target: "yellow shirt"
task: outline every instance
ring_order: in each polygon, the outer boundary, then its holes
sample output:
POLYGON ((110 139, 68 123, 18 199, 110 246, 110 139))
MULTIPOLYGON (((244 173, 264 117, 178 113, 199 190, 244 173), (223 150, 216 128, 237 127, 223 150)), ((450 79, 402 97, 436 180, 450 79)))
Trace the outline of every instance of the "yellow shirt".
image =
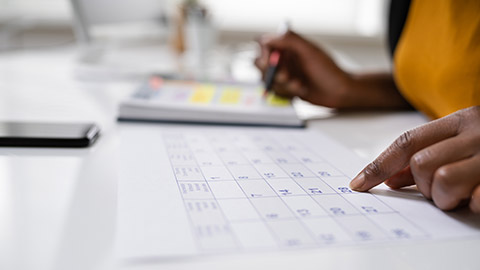
POLYGON ((394 55, 394 75, 396 83, 403 95, 412 105, 432 118, 436 118, 444 116, 460 109, 480 104, 480 0, 413 0, 409 12, 406 23, 394 55))

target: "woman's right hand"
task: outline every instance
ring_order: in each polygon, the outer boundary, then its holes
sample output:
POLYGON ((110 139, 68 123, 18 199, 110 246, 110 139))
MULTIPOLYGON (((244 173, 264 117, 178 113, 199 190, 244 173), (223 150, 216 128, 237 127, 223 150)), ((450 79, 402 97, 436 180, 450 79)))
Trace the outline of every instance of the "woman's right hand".
POLYGON ((272 87, 276 94, 287 97, 299 96, 301 98, 314 104, 337 108, 347 107, 348 90, 352 80, 351 76, 339 68, 329 56, 320 48, 290 30, 282 36, 272 37, 263 36, 259 42, 261 47, 261 55, 256 59, 255 64, 265 76, 269 55, 272 50, 276 50, 280 51, 280 62, 278 68, 272 87))
POLYGON ((280 96, 289 97, 297 96, 314 104, 340 109, 377 108, 408 108, 408 104, 399 93, 396 87, 391 74, 385 73, 362 75, 352 75, 339 68, 328 54, 320 48, 292 31, 280 36, 265 36, 260 39, 261 53, 254 63, 260 70, 264 77, 268 66, 268 59, 272 50, 278 50, 281 56, 277 72, 272 87, 273 91, 280 96))

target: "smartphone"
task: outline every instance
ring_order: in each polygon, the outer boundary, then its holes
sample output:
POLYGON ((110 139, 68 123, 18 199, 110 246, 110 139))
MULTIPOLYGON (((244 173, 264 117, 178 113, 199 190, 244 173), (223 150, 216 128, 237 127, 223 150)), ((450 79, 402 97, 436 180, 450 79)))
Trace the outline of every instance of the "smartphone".
POLYGON ((48 123, 26 122, 0 122, 0 146, 9 147, 87 147, 94 143, 100 134, 100 129, 96 124, 90 123, 48 123))

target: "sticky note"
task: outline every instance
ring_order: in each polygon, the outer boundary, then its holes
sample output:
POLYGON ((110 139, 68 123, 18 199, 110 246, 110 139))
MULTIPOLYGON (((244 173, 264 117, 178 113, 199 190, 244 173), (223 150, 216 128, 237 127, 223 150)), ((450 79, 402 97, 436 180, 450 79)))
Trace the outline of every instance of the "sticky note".
POLYGON ((214 95, 215 91, 215 86, 213 85, 206 84, 202 84, 194 88, 190 101, 191 103, 200 104, 206 104, 210 103, 214 95))
POLYGON ((266 101, 268 105, 280 107, 289 106, 290 104, 290 100, 287 98, 280 97, 276 95, 273 93, 269 93, 267 96, 266 101))
POLYGON ((220 99, 220 104, 238 104, 241 96, 241 90, 237 88, 225 88, 222 93, 220 99))

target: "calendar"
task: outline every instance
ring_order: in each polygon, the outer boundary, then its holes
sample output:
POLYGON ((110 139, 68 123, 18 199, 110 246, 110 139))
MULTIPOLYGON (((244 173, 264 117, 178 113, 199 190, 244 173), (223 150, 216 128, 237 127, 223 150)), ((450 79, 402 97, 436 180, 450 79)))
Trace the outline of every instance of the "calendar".
MULTIPOLYGON (((479 231, 451 217, 438 209, 413 189, 406 191, 394 191, 382 186, 367 193, 352 192, 348 183, 365 164, 347 149, 320 133, 294 130, 270 129, 222 128, 199 129, 195 128, 158 128, 148 131, 144 142, 156 142, 148 147, 140 142, 134 143, 132 136, 139 136, 142 132, 128 131, 122 144, 133 143, 137 154, 147 156, 148 161, 137 162, 140 156, 136 156, 137 163, 145 165, 142 171, 159 167, 158 175, 132 174, 127 192, 140 189, 134 185, 142 185, 149 190, 134 200, 145 200, 144 206, 147 210, 141 209, 141 204, 134 207, 136 218, 154 220, 155 226, 142 232, 123 230, 123 234, 135 234, 142 239, 157 239, 158 243, 140 243, 146 246, 156 246, 148 249, 150 255, 161 255, 162 245, 168 246, 168 241, 184 247, 178 251, 192 254, 284 250, 304 248, 320 248, 345 245, 364 245, 432 240, 449 238, 479 236, 479 231), (148 202, 151 193, 161 196, 168 196, 167 205, 155 205, 157 197, 148 202), (175 213, 156 219, 154 215, 161 215, 162 207, 175 208, 175 213), (157 237, 165 227, 171 234, 157 237)), ((472 215, 466 217, 480 225, 478 217, 472 215)), ((136 162, 131 160, 123 165, 127 167, 136 162)), ((132 200, 132 194, 120 193, 132 200)), ((127 254, 136 253, 130 249, 127 254)), ((143 168, 135 165, 136 170, 143 168)), ((132 223, 131 219, 123 222, 132 223)))

